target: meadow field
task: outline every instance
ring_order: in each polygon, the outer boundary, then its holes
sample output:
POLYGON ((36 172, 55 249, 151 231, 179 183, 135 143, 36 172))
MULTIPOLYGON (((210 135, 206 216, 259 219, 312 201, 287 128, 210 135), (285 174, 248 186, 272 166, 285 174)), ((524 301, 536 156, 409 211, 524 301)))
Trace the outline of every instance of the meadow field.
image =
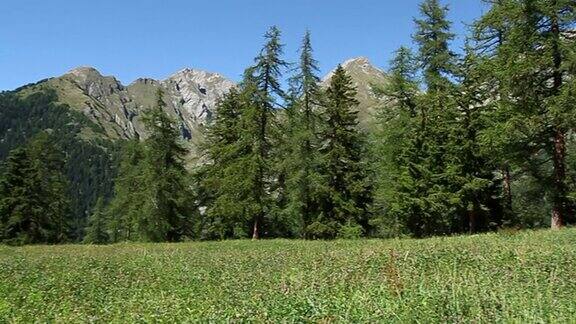
POLYGON ((70 245, 52 246, 0 247, 0 322, 181 322, 185 321, 314 322, 520 322, 576 322, 576 228, 559 231, 504 232, 466 237, 390 240, 323 241, 297 241, 283 240, 204 242, 172 244, 120 244, 105 246, 70 245))

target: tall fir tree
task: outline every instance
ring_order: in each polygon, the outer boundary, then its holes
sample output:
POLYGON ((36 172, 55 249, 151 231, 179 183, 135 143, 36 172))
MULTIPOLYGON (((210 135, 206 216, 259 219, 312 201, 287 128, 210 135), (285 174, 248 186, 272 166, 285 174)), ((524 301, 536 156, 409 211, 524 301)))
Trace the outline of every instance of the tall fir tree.
POLYGON ((137 240, 135 228, 137 222, 143 210, 142 204, 146 199, 146 189, 149 184, 145 180, 143 168, 145 155, 144 145, 139 140, 135 139, 125 143, 121 150, 121 156, 117 175, 114 186, 114 195, 105 212, 108 216, 106 226, 109 233, 110 242, 133 241, 137 240))
POLYGON ((450 42, 454 36, 450 31, 451 23, 446 19, 448 8, 435 0, 425 0, 420 6, 421 19, 415 19, 417 29, 414 39, 419 49, 418 61, 423 72, 426 92, 418 97, 417 110, 414 133, 412 142, 402 154, 402 165, 399 180, 398 213, 405 213, 406 223, 412 234, 420 236, 449 233, 455 209, 454 202, 458 199, 448 179, 454 176, 454 171, 449 165, 449 160, 446 155, 450 131, 455 115, 453 97, 453 81, 456 57, 450 49, 450 42))
POLYGON ((369 221, 368 208, 371 198, 371 194, 364 144, 358 129, 356 90, 353 85, 351 77, 347 75, 342 66, 338 66, 331 79, 330 85, 326 91, 326 104, 322 115, 326 123, 320 134, 321 145, 320 150, 322 158, 322 172, 326 179, 326 190, 322 193, 321 204, 321 214, 308 228, 312 236, 318 238, 332 238, 336 236, 348 236, 351 231, 356 231, 355 235, 359 236, 369 230, 369 221))
POLYGON ((455 213, 462 215, 460 222, 453 225, 453 231, 473 233, 504 225, 504 222, 509 215, 503 215, 502 202, 499 198, 498 181, 494 174, 498 167, 498 161, 492 158, 482 147, 481 134, 486 128, 490 120, 486 115, 491 109, 490 100, 491 96, 490 87, 485 86, 486 80, 483 59, 476 55, 472 47, 466 46, 466 55, 459 65, 459 70, 457 74, 459 81, 456 87, 456 99, 454 125, 451 130, 447 153, 451 168, 455 170, 454 176, 451 180, 458 196, 458 205, 455 213))
POLYGON ((448 7, 440 4, 439 0, 426 0, 420 4, 421 19, 415 19, 417 30, 414 36, 414 40, 419 47, 419 53, 421 65, 423 72, 426 86, 430 92, 445 90, 451 85, 450 75, 454 73, 456 55, 449 49, 449 43, 453 40, 455 36, 450 30, 451 26, 451 22, 447 19, 448 7))
MULTIPOLYGON (((250 208, 251 202, 248 198, 250 187, 241 186, 249 179, 254 178, 246 175, 245 158, 250 152, 241 140, 242 132, 240 123, 243 110, 250 101, 245 100, 248 94, 254 91, 250 80, 245 79, 239 86, 238 90, 234 88, 218 102, 214 121, 207 129, 207 136, 201 146, 202 156, 205 162, 196 170, 195 174, 201 190, 199 203, 207 207, 202 222, 201 238, 214 238, 218 239, 247 237, 249 224, 252 219, 246 214, 250 208)), ((252 71, 247 71, 246 75, 251 75, 252 71)))
POLYGON ((417 79, 418 63, 412 51, 406 47, 401 47, 390 62, 390 81, 382 87, 375 88, 377 94, 385 99, 384 104, 378 109, 376 128, 371 138, 371 158, 376 177, 374 196, 375 200, 373 205, 375 216, 373 223, 377 230, 377 236, 386 237, 408 234, 408 230, 406 226, 406 212, 399 207, 399 199, 400 181, 406 157, 406 153, 414 149, 414 138, 420 126, 418 120, 421 116, 420 107, 418 103, 420 94, 419 85, 419 80, 417 79))
POLYGON ((166 106, 161 89, 157 95, 157 104, 145 115, 144 122, 150 134, 144 143, 146 147, 146 164, 144 170, 151 191, 149 199, 149 213, 144 213, 140 219, 137 227, 142 237, 152 241, 168 241, 172 242, 179 241, 188 234, 193 214, 190 199, 190 184, 184 162, 185 157, 188 151, 183 145, 178 126, 165 112, 166 106))

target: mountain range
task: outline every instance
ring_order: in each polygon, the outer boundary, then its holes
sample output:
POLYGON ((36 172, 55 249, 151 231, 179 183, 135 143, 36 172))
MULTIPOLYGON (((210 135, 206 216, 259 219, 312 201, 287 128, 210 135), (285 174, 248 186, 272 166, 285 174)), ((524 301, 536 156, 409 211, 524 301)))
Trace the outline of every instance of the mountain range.
MULTIPOLYGON (((50 89, 56 92, 59 103, 64 104, 86 116, 92 122, 105 131, 102 134, 111 139, 124 139, 141 138, 147 136, 141 120, 142 112, 155 105, 157 89, 161 88, 164 93, 167 113, 179 124, 183 138, 190 140, 194 139, 202 127, 210 122, 214 115, 217 100, 233 87, 236 83, 221 74, 186 68, 163 80, 140 78, 126 86, 113 76, 104 76, 93 67, 78 67, 61 76, 45 80, 20 91, 23 96, 43 90, 50 89)), ((344 61, 342 66, 352 78, 358 92, 359 108, 359 115, 362 125, 369 124, 373 107, 377 106, 380 99, 372 91, 372 85, 380 85, 386 83, 387 77, 383 71, 374 67, 365 56, 344 61)), ((322 79, 323 86, 328 86, 332 71, 322 79)))

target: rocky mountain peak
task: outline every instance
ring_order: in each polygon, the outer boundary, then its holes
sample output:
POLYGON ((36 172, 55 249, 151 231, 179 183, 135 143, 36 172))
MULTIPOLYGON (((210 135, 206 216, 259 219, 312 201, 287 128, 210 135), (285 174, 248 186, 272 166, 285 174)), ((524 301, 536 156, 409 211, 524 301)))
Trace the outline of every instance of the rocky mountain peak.
POLYGON ((96 69, 94 67, 86 66, 81 66, 73 69, 68 72, 67 74, 69 74, 77 76, 89 76, 89 75, 102 77, 101 73, 96 69))
POLYGON ((165 88, 169 89, 172 94, 172 98, 174 106, 180 106, 183 111, 193 118, 196 123, 204 123, 210 120, 214 113, 214 109, 218 99, 235 86, 234 82, 219 74, 195 69, 187 68, 179 71, 162 82, 165 88))
POLYGON ((366 57, 360 56, 362 57, 358 57, 349 59, 342 63, 342 66, 345 68, 350 66, 351 65, 366 66, 371 64, 370 60, 366 57))
POLYGON ((122 84, 114 77, 110 76, 103 76, 96 68, 84 66, 82 67, 78 67, 70 71, 60 78, 67 79, 75 84, 88 96, 98 99, 103 99, 124 88, 122 84))

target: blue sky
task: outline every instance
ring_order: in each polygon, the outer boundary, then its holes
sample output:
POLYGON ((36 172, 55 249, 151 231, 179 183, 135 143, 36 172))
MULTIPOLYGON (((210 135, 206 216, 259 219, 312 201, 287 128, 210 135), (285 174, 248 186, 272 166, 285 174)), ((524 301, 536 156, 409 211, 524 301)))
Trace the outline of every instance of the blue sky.
MULTIPOLYGON (((244 68, 250 64, 262 45, 262 36, 269 26, 276 25, 282 30, 286 60, 296 60, 301 37, 307 28, 311 31, 315 53, 324 74, 340 62, 352 57, 366 56, 377 66, 385 68, 394 50, 403 44, 410 45, 414 17, 418 15, 418 0, 201 0, 92 0, 2 0, 0 26, 0 90, 7 90, 48 77, 60 75, 77 66, 93 66, 106 75, 114 75, 126 85, 139 77, 164 78, 186 66, 221 73, 234 80, 238 80, 244 68)), ((466 25, 481 14, 483 6, 480 0, 442 0, 451 7, 450 19, 454 22, 454 31, 461 36, 466 32, 466 25)), ((462 45, 462 40, 454 43, 456 49, 462 45)))

